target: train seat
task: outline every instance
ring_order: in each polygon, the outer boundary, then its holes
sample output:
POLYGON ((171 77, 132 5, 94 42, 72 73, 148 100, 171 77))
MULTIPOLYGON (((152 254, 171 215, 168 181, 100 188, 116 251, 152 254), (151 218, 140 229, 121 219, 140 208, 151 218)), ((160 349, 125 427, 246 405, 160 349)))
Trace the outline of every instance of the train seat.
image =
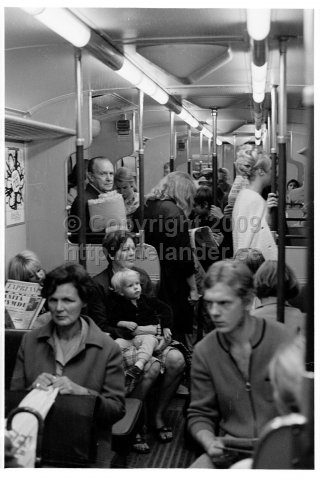
POLYGON ((137 245, 135 266, 144 270, 147 272, 152 282, 155 286, 157 288, 159 284, 160 280, 160 264, 158 254, 155 248, 149 244, 143 243, 142 245, 140 244, 137 245))
MULTIPOLYGON (((112 426, 112 449, 120 455, 125 456, 129 453, 139 422, 140 417, 142 410, 142 401, 132 398, 125 398, 126 415, 112 426)), ((5 411, 7 415, 12 409, 16 408, 22 399, 26 392, 10 392, 9 389, 15 365, 17 353, 23 336, 28 330, 23 330, 5 329, 5 336, 5 411)), ((58 406, 60 411, 61 405, 65 408, 65 400, 58 396, 56 402, 60 402, 58 406)), ((50 423, 47 427, 48 421, 46 418, 44 435, 51 430, 50 423)), ((81 401, 79 396, 74 396, 76 401, 81 401)), ((82 401, 87 401, 84 396, 82 401)), ((56 419, 53 423, 57 425, 56 419)), ((70 411, 75 411, 73 407, 70 411)), ((45 454, 45 459, 49 456, 45 454)), ((63 429, 63 421, 61 425, 63 429)), ((49 416, 49 423, 51 417, 49 416)), ((47 444, 50 443, 48 439, 47 444)))
POLYGON ((276 469, 280 470, 287 469, 312 469, 312 461, 306 451, 307 439, 307 421, 306 417, 300 414, 293 413, 288 415, 280 417, 276 417, 267 424, 256 446, 253 457, 252 469, 276 469))

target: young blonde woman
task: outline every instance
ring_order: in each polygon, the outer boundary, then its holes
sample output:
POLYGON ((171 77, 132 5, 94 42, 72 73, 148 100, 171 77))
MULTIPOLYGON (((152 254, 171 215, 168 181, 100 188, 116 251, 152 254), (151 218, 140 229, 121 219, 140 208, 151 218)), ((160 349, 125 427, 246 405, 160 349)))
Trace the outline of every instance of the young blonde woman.
POLYGON ((248 169, 247 175, 249 179, 249 185, 245 188, 241 189, 237 196, 232 213, 232 224, 233 250, 235 255, 239 248, 255 248, 260 250, 266 260, 277 260, 277 246, 273 236, 269 227, 269 217, 270 209, 278 205, 277 199, 275 194, 270 193, 266 202, 262 196, 263 189, 271 185, 271 175, 272 163, 268 154, 253 148, 249 153, 251 158, 251 165, 248 169))
POLYGON ((123 197, 127 216, 133 214, 139 206, 139 194, 136 190, 135 178, 131 170, 125 167, 121 167, 117 169, 114 178, 114 184, 116 189, 123 197))

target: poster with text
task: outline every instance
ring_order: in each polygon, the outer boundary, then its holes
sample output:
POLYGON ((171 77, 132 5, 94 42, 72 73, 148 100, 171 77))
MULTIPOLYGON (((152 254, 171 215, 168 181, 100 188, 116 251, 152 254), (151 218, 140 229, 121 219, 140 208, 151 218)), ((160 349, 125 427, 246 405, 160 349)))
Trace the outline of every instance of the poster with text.
POLYGON ((7 147, 5 150, 5 206, 6 226, 11 226, 20 224, 25 222, 25 166, 22 149, 13 147, 7 147))

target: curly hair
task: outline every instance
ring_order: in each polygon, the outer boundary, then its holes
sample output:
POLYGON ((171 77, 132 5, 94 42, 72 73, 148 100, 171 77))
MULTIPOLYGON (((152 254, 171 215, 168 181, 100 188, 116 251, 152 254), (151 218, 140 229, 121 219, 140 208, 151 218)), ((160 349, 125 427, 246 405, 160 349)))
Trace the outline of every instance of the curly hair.
POLYGON ((88 273, 82 265, 74 263, 67 263, 57 267, 48 273, 44 281, 43 288, 41 293, 44 298, 48 299, 56 290, 58 286, 68 283, 71 283, 76 289, 81 300, 85 303, 87 303, 92 293, 94 286, 93 281, 88 273))
POLYGON ((245 176, 250 179, 256 175, 257 170, 261 168, 265 171, 269 171, 272 165, 272 162, 268 154, 262 150, 252 145, 248 144, 248 145, 241 146, 237 152, 237 158, 235 162, 235 167, 238 174, 245 176))
MULTIPOLYGON (((277 296, 278 276, 278 262, 274 260, 266 260, 259 268, 256 273, 254 279, 254 284, 258 298, 266 298, 272 296, 277 296)), ((288 300, 298 295, 300 289, 298 282, 294 273, 292 269, 287 265, 285 267, 284 292, 284 298, 288 300)))
POLYGON ((175 171, 162 178, 159 182, 146 196, 146 202, 154 200, 174 200, 179 208, 181 208, 186 216, 189 216, 193 208, 194 197, 196 193, 196 187, 195 183, 190 175, 186 173, 178 171, 175 171))

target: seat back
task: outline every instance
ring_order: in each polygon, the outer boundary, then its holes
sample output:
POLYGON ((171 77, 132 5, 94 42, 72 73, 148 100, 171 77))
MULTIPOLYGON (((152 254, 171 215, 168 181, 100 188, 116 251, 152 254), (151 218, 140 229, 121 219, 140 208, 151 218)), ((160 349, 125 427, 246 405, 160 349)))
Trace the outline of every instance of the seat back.
POLYGON ((22 339, 24 335, 28 330, 9 329, 5 329, 5 389, 7 390, 9 389, 16 361, 17 352, 18 352, 22 339))
POLYGON ((278 417, 269 422, 266 426, 256 446, 253 459, 253 469, 306 469, 313 467, 309 465, 310 461, 307 457, 306 453, 307 437, 307 419, 302 415, 293 413, 282 417, 278 417))
POLYGON ((135 266, 142 269, 146 271, 155 287, 158 287, 160 280, 160 264, 158 255, 156 249, 152 246, 145 243, 137 245, 136 255, 135 266))

